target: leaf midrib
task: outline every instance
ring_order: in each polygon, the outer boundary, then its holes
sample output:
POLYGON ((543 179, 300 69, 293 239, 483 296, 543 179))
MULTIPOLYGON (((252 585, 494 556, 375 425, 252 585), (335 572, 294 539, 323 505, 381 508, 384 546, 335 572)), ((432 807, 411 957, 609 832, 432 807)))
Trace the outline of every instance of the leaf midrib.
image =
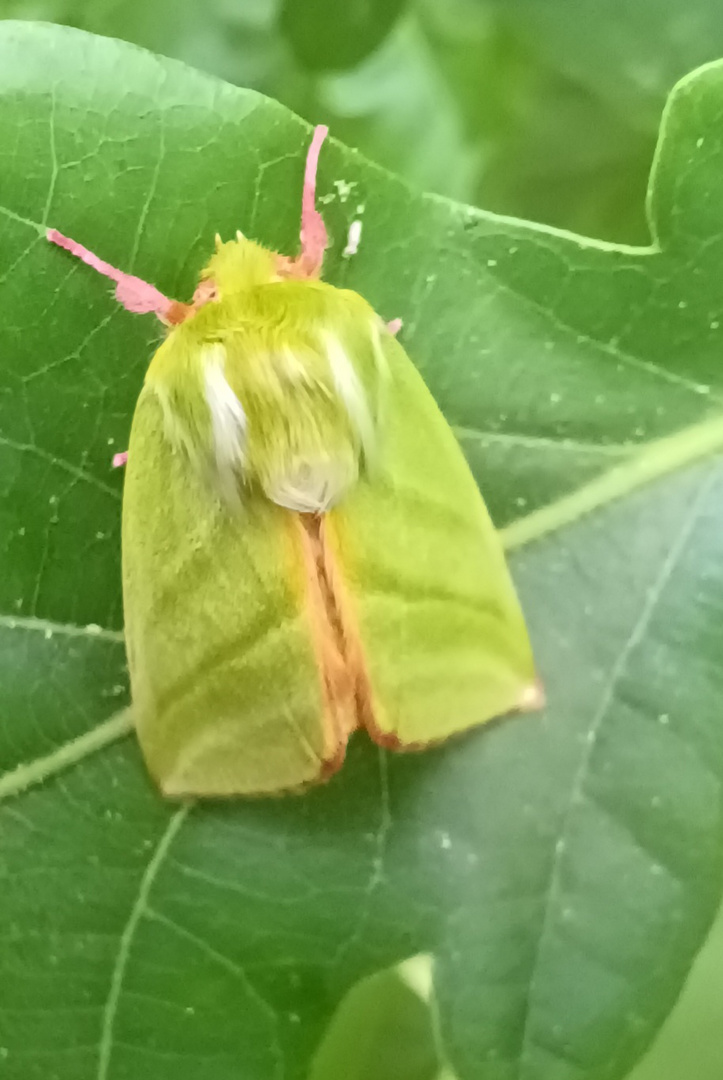
POLYGON ((633 651, 642 641, 663 595, 683 555, 715 477, 712 470, 701 482, 694 501, 676 533, 661 564, 652 587, 647 593, 642 606, 611 668, 588 726, 580 761, 574 775, 567 804, 563 812, 547 875, 547 884, 544 892, 540 928, 531 965, 517 1059, 517 1080, 523 1080, 527 1077, 526 1064, 534 1038, 532 1025, 538 978, 548 937, 552 931, 552 918, 559 892, 561 872, 565 857, 570 828, 575 808, 582 802, 585 783, 601 730, 609 713, 619 681, 624 677, 628 661, 633 651))

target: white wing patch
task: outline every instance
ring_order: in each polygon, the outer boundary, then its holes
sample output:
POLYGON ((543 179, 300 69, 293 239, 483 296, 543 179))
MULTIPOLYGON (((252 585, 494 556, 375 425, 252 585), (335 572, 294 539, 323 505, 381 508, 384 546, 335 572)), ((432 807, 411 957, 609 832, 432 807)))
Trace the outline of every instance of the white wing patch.
POLYGON ((366 395, 352 362, 339 340, 331 334, 326 334, 324 340, 334 386, 345 407, 351 421, 359 436, 365 457, 368 461, 373 456, 375 443, 374 426, 366 395))
POLYGON ((304 513, 323 513, 330 509, 358 478, 358 467, 351 458, 335 459, 324 457, 315 461, 299 460, 282 474, 274 477, 266 487, 266 495, 278 505, 293 511, 304 513))
POLYGON ((235 491, 236 472, 244 464, 247 421, 243 407, 225 377, 226 350, 219 344, 204 348, 202 355, 205 392, 211 418, 214 453, 223 491, 230 493, 235 491))

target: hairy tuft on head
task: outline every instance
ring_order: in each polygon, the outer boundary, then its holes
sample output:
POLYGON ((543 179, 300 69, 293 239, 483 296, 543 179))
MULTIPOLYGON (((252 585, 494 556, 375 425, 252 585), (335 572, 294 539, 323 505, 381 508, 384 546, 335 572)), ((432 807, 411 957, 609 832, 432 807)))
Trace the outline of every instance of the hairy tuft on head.
POLYGON ((253 241, 241 237, 224 243, 217 235, 215 252, 202 272, 201 281, 214 281, 219 299, 224 299, 259 285, 268 284, 277 278, 276 255, 253 241))

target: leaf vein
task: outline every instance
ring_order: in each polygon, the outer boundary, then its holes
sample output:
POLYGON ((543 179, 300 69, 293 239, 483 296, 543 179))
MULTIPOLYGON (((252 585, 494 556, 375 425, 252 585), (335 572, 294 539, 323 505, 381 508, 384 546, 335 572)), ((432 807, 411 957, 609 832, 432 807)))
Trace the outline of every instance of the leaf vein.
POLYGON ((76 466, 64 459, 59 458, 35 445, 27 443, 21 443, 0 435, 0 445, 19 452, 33 455, 53 466, 65 471, 75 478, 91 485, 120 501, 120 493, 114 488, 102 481, 92 474, 76 466))
POLYGON ((378 748, 380 796, 380 815, 375 844, 375 852, 372 859, 370 876, 363 894, 363 903, 355 926, 349 935, 336 950, 330 963, 331 967, 338 968, 344 958, 361 936, 370 916, 372 900, 385 879, 385 860, 389 836, 392 827, 389 782, 388 762, 386 752, 382 748, 378 748))
POLYGON ((124 709, 107 720, 72 740, 64 743, 47 755, 35 758, 30 762, 22 763, 10 771, 0 775, 0 802, 17 795, 76 764, 91 754, 129 734, 133 728, 132 714, 130 709, 124 709))
POLYGON ((148 900, 155 881, 176 836, 192 807, 190 802, 180 807, 170 819, 145 869, 127 921, 122 933, 112 972, 109 992, 103 1013, 98 1058, 97 1080, 107 1080, 112 1055, 114 1028, 125 975, 136 931, 147 910, 148 900))
POLYGON ((202 938, 151 906, 146 906, 146 916, 156 921, 182 939, 192 945, 241 981, 250 997, 254 1000, 269 1020, 275 1034, 274 1040, 271 1048, 275 1059, 275 1075, 278 1080, 282 1080, 285 1073, 284 1059, 278 1035, 278 1017, 272 1006, 260 993, 251 981, 244 967, 216 949, 202 938))
POLYGON ((452 431, 459 440, 467 440, 471 442, 496 443, 535 450, 545 450, 592 454, 615 457, 630 455, 635 452, 637 445, 633 443, 629 444, 600 444, 579 441, 567 438, 555 439, 550 437, 531 435, 513 432, 492 432, 453 424, 452 431))
POLYGON ((617 687, 625 672, 630 656, 643 639, 662 596, 682 557, 694 528, 704 500, 713 482, 715 470, 710 470, 700 486, 697 496, 676 535, 662 564, 656 580, 647 595, 645 602, 612 667, 597 708, 590 721, 585 748, 573 779, 570 796, 563 816, 552 856, 543 902, 543 914, 529 981, 520 1045, 518 1077, 523 1075, 523 1066, 533 1040, 531 1021, 541 964, 547 941, 552 931, 552 913, 559 899, 561 869, 565 858, 566 838, 569 834, 575 809, 583 799, 585 785, 597 741, 614 699, 617 687))
POLYGON ((49 638, 55 635, 73 637, 83 637, 108 641, 116 643, 123 643, 124 635, 122 631, 115 631, 90 624, 86 626, 80 626, 34 617, 23 617, 0 614, 0 629, 19 630, 40 633, 49 638))
POLYGON ((51 167, 51 174, 42 219, 42 226, 47 226, 59 172, 59 167, 56 140, 56 111, 57 101, 55 87, 52 87, 50 98, 49 131, 49 144, 51 167))

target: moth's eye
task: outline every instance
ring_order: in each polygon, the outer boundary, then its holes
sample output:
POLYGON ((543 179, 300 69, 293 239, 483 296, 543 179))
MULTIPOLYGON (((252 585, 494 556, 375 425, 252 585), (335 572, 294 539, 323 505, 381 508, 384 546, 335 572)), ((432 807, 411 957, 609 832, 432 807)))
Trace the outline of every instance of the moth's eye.
POLYGON ((193 305, 198 308, 210 302, 218 301, 219 297, 218 290, 216 283, 213 279, 207 279, 200 282, 195 291, 193 297, 193 305))

